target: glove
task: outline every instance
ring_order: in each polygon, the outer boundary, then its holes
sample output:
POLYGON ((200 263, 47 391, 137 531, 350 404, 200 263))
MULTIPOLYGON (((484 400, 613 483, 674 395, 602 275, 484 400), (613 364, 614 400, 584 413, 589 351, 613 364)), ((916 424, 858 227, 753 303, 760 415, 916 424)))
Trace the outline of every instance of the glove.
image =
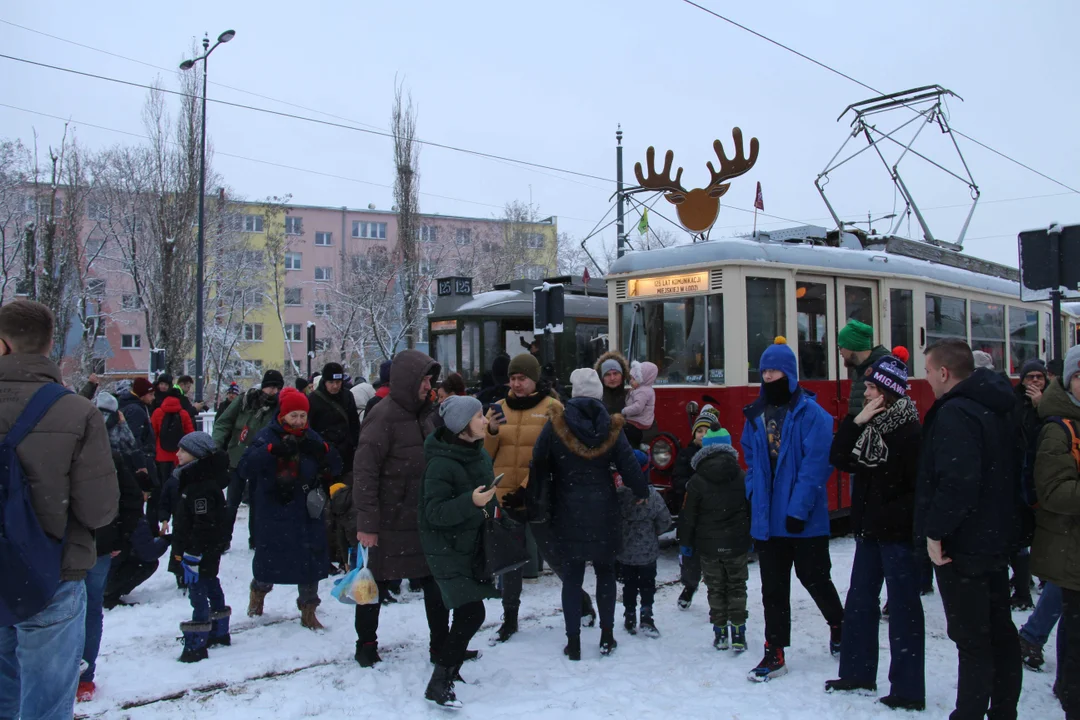
POLYGON ((327 454, 327 446, 325 443, 310 437, 304 437, 300 444, 300 448, 304 454, 310 455, 320 462, 324 459, 327 454))
POLYGON ((679 552, 681 556, 686 557, 693 557, 693 548, 686 546, 680 546, 679 552))
POLYGON ((800 534, 805 530, 806 521, 792 516, 786 516, 786 530, 788 533, 793 535, 800 534))
POLYGON ((194 555, 184 552, 181 563, 184 574, 184 583, 189 586, 198 582, 199 578, 199 564, 202 558, 202 555, 194 555))
POLYGON ((281 458, 293 456, 297 454, 299 450, 298 443, 294 437, 286 435, 278 442, 272 443, 269 448, 272 455, 281 458))

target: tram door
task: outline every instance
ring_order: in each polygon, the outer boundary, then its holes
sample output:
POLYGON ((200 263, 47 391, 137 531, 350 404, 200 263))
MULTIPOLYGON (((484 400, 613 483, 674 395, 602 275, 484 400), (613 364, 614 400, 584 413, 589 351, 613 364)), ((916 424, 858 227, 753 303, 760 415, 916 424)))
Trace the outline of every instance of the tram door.
MULTIPOLYGON (((837 317, 834 330, 834 341, 833 346, 839 363, 839 347, 837 343, 837 335, 849 320, 857 320, 873 327, 873 336, 872 345, 879 344, 884 337, 881 331, 881 319, 883 315, 880 311, 880 302, 878 294, 878 285, 876 281, 851 280, 836 278, 836 307, 837 317)), ((850 382, 843 381, 853 379, 853 372, 841 364, 838 374, 841 409, 846 405, 850 392, 850 382)))

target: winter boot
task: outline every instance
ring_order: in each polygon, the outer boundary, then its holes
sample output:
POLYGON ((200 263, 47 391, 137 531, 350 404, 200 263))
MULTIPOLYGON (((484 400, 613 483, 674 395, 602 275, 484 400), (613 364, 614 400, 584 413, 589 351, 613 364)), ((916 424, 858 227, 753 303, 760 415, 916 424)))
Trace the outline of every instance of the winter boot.
POLYGON ((227 606, 221 610, 212 612, 210 617, 212 625, 208 642, 208 648, 218 646, 231 646, 230 625, 231 607, 227 606))
MULTIPOLYGON (((464 654, 463 658, 463 662, 473 661, 479 659, 483 654, 477 650, 469 650, 467 649, 464 654)), ((429 650, 429 660, 432 665, 437 665, 439 656, 435 650, 429 650)), ((464 682, 459 676, 456 680, 464 682)))
POLYGON ((1019 639, 1021 654, 1021 658, 1024 666, 1033 671, 1040 672, 1045 661, 1043 655, 1041 647, 1026 640, 1024 636, 1020 634, 1019 639))
POLYGON ((764 656, 761 662, 748 675, 749 680, 757 682, 765 682, 784 675, 788 672, 785 662, 784 651, 783 647, 774 647, 766 643, 764 656))
POLYGON ((442 666, 435 666, 425 692, 425 699, 442 707, 457 709, 463 707, 457 699, 453 689, 453 682, 455 674, 454 668, 442 666))
POLYGON ((319 602, 301 604, 298 598, 297 606, 301 613, 301 625, 306 628, 312 630, 322 630, 324 627, 317 618, 316 612, 319 602))
POLYGON ((381 662, 381 658, 378 653, 378 645, 374 642, 362 643, 358 641, 356 644, 356 649, 354 657, 360 666, 366 668, 373 667, 376 663, 381 662))
POLYGON ((1034 609, 1034 603, 1029 589, 1021 590, 1018 589, 1013 595, 1010 602, 1012 611, 1027 611, 1034 609))
POLYGON ((262 616, 264 609, 264 601, 268 591, 260 590, 251 585, 249 595, 249 605, 246 614, 250 617, 262 616))
POLYGON ((566 655, 569 660, 578 661, 581 659, 580 635, 567 635, 567 644, 564 648, 564 655, 566 655))
POLYGON ((581 623, 582 627, 594 627, 596 623, 597 615, 592 599, 588 593, 582 590, 582 606, 581 623))
POLYGON ((835 626, 830 626, 830 638, 829 649, 833 657, 839 657, 842 645, 842 625, 835 626))
POLYGON ((612 654, 618 645, 611 628, 605 629, 601 628, 600 651, 601 656, 608 656, 612 654))
POLYGON ((730 647, 727 624, 721 626, 713 625, 714 635, 713 647, 718 650, 728 650, 730 647))
POLYGON ((746 628, 745 624, 731 625, 732 648, 735 653, 740 653, 745 651, 747 647, 746 642, 746 628))
POLYGON ((84 681, 80 680, 77 688, 76 701, 81 703, 92 701, 96 690, 95 682, 91 681, 84 681))
POLYGON ((518 632, 518 606, 504 607, 504 613, 503 622, 493 639, 498 643, 503 643, 509 640, 512 636, 518 632))
POLYGON ((852 680, 842 679, 829 680, 825 682, 825 690, 827 693, 836 692, 864 691, 876 692, 876 683, 860 683, 852 680))
POLYGON ((689 609, 691 606, 695 592, 695 589, 685 585, 684 588, 680 594, 678 600, 678 607, 683 610, 689 609))
POLYGON ((624 614, 624 628, 627 633, 631 635, 637 635, 637 627, 636 612, 628 610, 624 614))
POLYGON ((647 637, 654 638, 660 637, 660 633, 656 627, 652 615, 652 608, 649 606, 642 606, 640 622, 640 630, 641 634, 647 637))
POLYGON ((179 659, 181 662, 192 663, 208 658, 207 645, 212 626, 210 622, 187 621, 181 623, 180 627, 184 637, 184 649, 179 659))
POLYGON ((890 694, 879 699, 880 703, 892 709, 900 709, 914 711, 921 711, 925 710, 925 701, 910 700, 898 697, 890 694))

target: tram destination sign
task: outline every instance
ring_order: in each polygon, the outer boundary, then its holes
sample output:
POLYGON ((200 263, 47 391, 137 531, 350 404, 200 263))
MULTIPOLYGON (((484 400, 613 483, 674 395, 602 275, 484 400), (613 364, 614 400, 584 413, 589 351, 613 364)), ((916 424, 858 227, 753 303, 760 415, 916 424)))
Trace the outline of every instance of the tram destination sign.
POLYGON ((628 295, 632 297, 641 297, 697 293, 705 292, 708 288, 709 276, 708 271, 703 272, 628 280, 628 295))

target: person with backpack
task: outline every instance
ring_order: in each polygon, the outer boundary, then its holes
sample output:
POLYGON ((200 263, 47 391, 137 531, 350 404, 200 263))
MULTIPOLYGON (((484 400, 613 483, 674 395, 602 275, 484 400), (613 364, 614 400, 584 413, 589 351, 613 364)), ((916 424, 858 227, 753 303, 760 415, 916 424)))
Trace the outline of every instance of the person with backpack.
POLYGON ((0 549, 0 718, 72 718, 86 633, 86 576, 97 560, 94 531, 111 523, 118 513, 119 488, 104 420, 91 402, 64 389, 59 368, 51 359, 55 322, 53 312, 38 302, 18 299, 0 306, 0 435, 0 460, 5 466, 5 491, 0 498, 5 524, 0 549))
POLYGON ((1043 421, 1034 468, 1035 489, 1038 501, 1035 536, 1031 552, 1032 573, 1060 587, 1062 607, 1058 644, 1057 680, 1053 686, 1068 720, 1080 719, 1080 572, 1076 560, 1076 538, 1080 533, 1080 346, 1074 346, 1065 356, 1060 383, 1051 381, 1038 406, 1039 416, 1043 421))
POLYGON ((194 425, 189 414, 182 409, 178 390, 172 390, 151 416, 151 425, 156 437, 156 460, 159 478, 165 479, 169 477, 177 463, 177 453, 183 436, 194 431, 194 425))

